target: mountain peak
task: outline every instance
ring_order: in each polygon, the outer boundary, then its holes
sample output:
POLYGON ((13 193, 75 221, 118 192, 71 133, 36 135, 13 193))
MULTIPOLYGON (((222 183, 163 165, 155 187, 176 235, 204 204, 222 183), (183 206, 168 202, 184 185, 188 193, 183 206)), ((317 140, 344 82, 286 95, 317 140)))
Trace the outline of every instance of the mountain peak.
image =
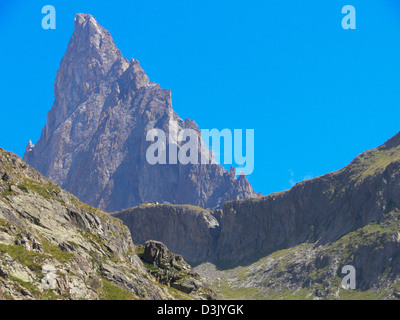
MULTIPOLYGON (((112 211, 130 207, 145 201, 151 201, 190 204, 210 208, 221 207, 226 200, 249 198, 257 196, 246 179, 238 179, 228 174, 224 168, 210 159, 210 164, 205 166, 199 164, 162 166, 149 164, 146 154, 150 144, 146 137, 150 129, 162 129, 168 131, 171 118, 177 122, 177 131, 188 128, 200 131, 193 120, 182 121, 172 108, 171 92, 150 81, 137 59, 126 60, 115 45, 110 33, 98 24, 95 18, 87 14, 78 14, 75 19, 75 30, 71 38, 57 74, 55 85, 55 102, 48 115, 47 122, 40 139, 33 149, 29 148, 25 155, 25 160, 51 179, 90 204, 112 211)), ((210 155, 209 151, 203 145, 198 151, 210 155)))
POLYGON ((79 26, 80 27, 86 25, 88 22, 95 25, 99 26, 99 25, 96 19, 91 15, 90 14, 78 13, 75 18, 75 28, 79 26))
MULTIPOLYGON (((99 62, 103 63, 105 59, 115 60, 123 56, 116 46, 109 31, 103 28, 91 14, 86 14, 78 13, 75 18, 75 30, 70 40, 66 54, 71 53, 82 54, 82 50, 88 50, 89 57, 95 58, 100 60, 99 62), (99 56, 97 52, 102 52, 99 56)), ((83 56, 82 58, 87 58, 87 56, 83 56)))
POLYGON ((50 119, 56 127, 60 124, 70 115, 76 110, 77 106, 88 98, 93 93, 101 91, 102 84, 106 80, 113 65, 118 61, 122 64, 127 64, 120 51, 116 46, 109 31, 100 26, 94 17, 88 14, 77 14, 75 21, 75 29, 68 44, 66 52, 61 62, 54 85, 55 103, 52 110, 49 115, 50 119))
POLYGON ((92 42, 102 38, 109 38, 107 39, 113 43, 113 47, 117 48, 113 42, 110 32, 101 26, 97 21, 92 15, 80 13, 76 15, 74 25, 75 27, 74 34, 78 34, 81 38, 83 35, 86 39, 87 35, 92 42))

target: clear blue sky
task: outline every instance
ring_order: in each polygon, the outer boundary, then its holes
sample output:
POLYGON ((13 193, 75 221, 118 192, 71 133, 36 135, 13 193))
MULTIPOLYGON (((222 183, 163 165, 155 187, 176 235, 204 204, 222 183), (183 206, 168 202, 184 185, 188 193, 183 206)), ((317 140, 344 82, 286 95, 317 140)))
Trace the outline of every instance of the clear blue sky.
POLYGON ((202 128, 255 129, 255 171, 248 178, 256 191, 266 194, 289 188, 292 183, 308 177, 314 177, 343 167, 362 151, 378 146, 400 130, 400 4, 398 0, 332 0, 328 1, 314 0, 246 0, 212 1, 168 0, 91 1, 79 0, 14 1, 0 0, 0 33, 1 37, 0 62, 0 102, 1 106, 0 147, 22 156, 29 138, 36 142, 46 121, 46 115, 53 103, 53 84, 59 64, 73 30, 75 13, 90 13, 109 31, 125 57, 138 59, 152 81, 172 90, 173 106, 181 118, 191 117, 202 128), (42 30, 41 25, 41 7, 47 4, 55 6, 57 14, 57 30, 42 30), (343 30, 341 8, 349 3, 357 8, 357 30, 343 30))

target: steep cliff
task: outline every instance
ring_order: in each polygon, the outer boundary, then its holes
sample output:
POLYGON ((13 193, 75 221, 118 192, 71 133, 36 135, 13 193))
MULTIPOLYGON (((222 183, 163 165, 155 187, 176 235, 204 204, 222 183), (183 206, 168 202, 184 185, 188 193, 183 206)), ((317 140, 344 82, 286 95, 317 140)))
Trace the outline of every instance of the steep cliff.
POLYGON ((186 205, 179 205, 148 203, 144 203, 139 206, 125 210, 112 214, 116 217, 122 220, 129 228, 131 232, 133 241, 139 244, 144 244, 148 239, 152 239, 160 241, 164 243, 174 252, 181 254, 190 263, 195 265, 205 261, 215 261, 216 255, 216 250, 220 229, 218 218, 218 214, 198 207, 186 205))
POLYGON ((208 208, 221 207, 225 201, 248 198, 257 196, 245 176, 237 180, 234 172, 229 172, 215 162, 201 138, 199 138, 198 159, 207 159, 209 164, 149 164, 146 158, 146 151, 152 142, 146 141, 146 133, 153 128, 162 129, 166 134, 167 141, 179 149, 183 143, 174 138, 176 133, 184 129, 192 129, 200 134, 200 130, 194 121, 187 119, 183 121, 172 109, 171 92, 150 81, 137 60, 123 58, 121 53, 115 45, 109 32, 99 25, 91 15, 77 14, 75 21, 75 29, 59 68, 54 86, 55 100, 40 138, 36 145, 28 144, 24 160, 60 186, 77 196, 86 203, 111 212, 137 205, 144 201, 153 201, 190 204, 208 208), (170 129, 174 137, 169 136, 170 129))

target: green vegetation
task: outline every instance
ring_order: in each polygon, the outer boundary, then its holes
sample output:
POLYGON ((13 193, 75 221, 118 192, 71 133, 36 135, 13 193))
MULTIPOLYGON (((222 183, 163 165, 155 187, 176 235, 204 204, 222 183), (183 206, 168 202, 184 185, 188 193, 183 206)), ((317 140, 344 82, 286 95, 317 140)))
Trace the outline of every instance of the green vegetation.
POLYGON ((173 205, 173 206, 178 207, 182 207, 190 209, 196 211, 203 212, 207 212, 208 214, 209 210, 204 209, 204 208, 193 205, 187 204, 182 205, 174 204, 173 205))
POLYGON ((27 178, 25 178, 23 183, 19 184, 18 188, 26 192, 29 190, 31 190, 35 192, 43 197, 47 199, 49 199, 53 197, 61 192, 61 188, 58 186, 50 182, 46 184, 43 184, 27 178))
POLYGON ((142 260, 142 262, 145 267, 148 271, 158 273, 158 272, 162 272, 162 270, 158 267, 152 264, 146 262, 142 260))
POLYGON ((92 258, 93 265, 98 265, 105 261, 107 259, 114 262, 119 262, 120 260, 116 255, 114 252, 112 252, 110 248, 106 246, 105 242, 106 240, 97 234, 95 234, 86 230, 78 230, 78 231, 88 242, 89 243, 93 244, 100 252, 103 252, 107 254, 105 255, 101 255, 92 251, 89 252, 92 258))
MULTIPOLYGON (((56 246, 53 245, 49 242, 43 238, 39 238, 44 251, 44 253, 40 253, 35 251, 30 251, 20 246, 16 245, 12 245, 0 244, 0 253, 5 253, 9 254, 12 258, 18 261, 23 265, 27 267, 32 271, 37 274, 41 274, 42 266, 48 258, 54 259, 60 262, 65 263, 71 260, 74 256, 73 254, 64 252, 56 246)), ((0 218, 0 228, 6 226, 7 222, 0 218)))
POLYGON ((341 289, 339 294, 340 296, 340 300, 380 300, 384 297, 383 296, 382 294, 375 294, 370 291, 353 290, 349 290, 341 289))
POLYGON ((29 282, 26 282, 16 277, 12 276, 10 276, 10 280, 16 282, 26 289, 33 295, 36 297, 40 296, 40 291, 38 290, 36 286, 29 282))
POLYGON ((24 192, 28 193, 29 192, 27 187, 24 185, 18 185, 17 187, 24 192))
MULTIPOLYGON (((29 291, 34 297, 35 299, 40 300, 50 300, 69 299, 71 295, 65 294, 61 295, 57 293, 53 289, 49 289, 41 291, 33 284, 29 282, 24 281, 16 277, 10 276, 10 280, 11 280, 17 283, 22 287, 29 291)), ((12 297, 8 297, 8 301, 12 299, 12 297)))
POLYGON ((241 287, 233 288, 229 285, 227 280, 224 279, 220 281, 215 283, 214 284, 213 288, 217 290, 222 296, 223 300, 235 300, 239 299, 248 300, 262 300, 267 299, 266 292, 254 287, 241 287))
POLYGON ((171 296, 175 298, 175 299, 182 300, 196 300, 196 299, 188 294, 185 293, 175 288, 165 285, 160 285, 167 289, 171 296))
POLYGON ((95 213, 99 215, 99 209, 96 208, 82 202, 77 198, 73 196, 71 198, 71 202, 73 203, 75 207, 82 209, 86 212, 89 213, 95 213))
POLYGON ((103 287, 99 295, 101 300, 138 300, 138 297, 133 293, 123 289, 113 284, 105 279, 102 279, 103 287))
POLYGON ((0 230, 2 230, 1 228, 9 229, 11 225, 11 224, 8 220, 1 218, 0 219, 0 230))
MULTIPOLYGON (((386 224, 374 222, 367 225, 355 231, 349 233, 341 238, 329 247, 326 252, 332 256, 338 256, 341 262, 344 263, 351 257, 355 249, 361 246, 369 246, 375 250, 382 249, 384 245, 392 236, 400 231, 400 220, 396 219, 393 222, 386 224)), ((397 212, 392 214, 395 216, 400 216, 397 212)))
MULTIPOLYGON (((177 204, 165 203, 161 203, 157 204, 152 202, 143 202, 137 207, 140 208, 145 208, 153 206, 162 206, 166 207, 171 206, 176 207, 185 208, 200 212, 210 212, 210 211, 201 207, 189 204, 177 204)), ((126 212, 131 210, 131 208, 127 209, 125 209, 120 212, 126 212)))
POLYGON ((50 254, 53 258, 62 263, 65 263, 71 260, 75 256, 71 253, 68 253, 61 250, 58 246, 52 245, 49 241, 45 240, 42 237, 41 242, 42 246, 45 252, 46 253, 50 254))
POLYGON ((33 251, 29 251, 19 246, 15 245, 10 245, 0 244, 0 253, 7 253, 14 259, 18 261, 22 264, 29 268, 29 269, 37 274, 41 273, 42 267, 42 263, 43 265, 45 259, 50 257, 47 254, 39 253, 33 251))
POLYGON ((136 250, 136 254, 139 256, 143 254, 144 254, 144 246, 142 245, 135 245, 136 250))
MULTIPOLYGON (((355 159, 349 167, 351 175, 350 180, 353 181, 361 181, 365 179, 370 176, 380 173, 392 162, 400 160, 400 145, 394 148, 388 149, 379 148, 367 151, 362 154, 355 159)), ((345 168, 341 170, 347 170, 345 168)))
POLYGON ((5 198, 11 195, 15 194, 15 192, 11 190, 11 185, 9 185, 9 188, 0 195, 2 196, 0 197, 5 198))
MULTIPOLYGON (((366 246, 371 254, 379 254, 379 250, 384 250, 386 244, 393 241, 393 237, 400 235, 400 212, 393 211, 385 215, 385 220, 379 223, 374 222, 347 234, 333 243, 322 248, 318 255, 322 260, 311 260, 307 263, 309 284, 304 288, 295 291, 291 289, 281 291, 283 287, 272 289, 269 285, 269 281, 280 281, 282 274, 292 269, 296 263, 295 254, 300 255, 308 249, 314 247, 313 243, 305 243, 289 249, 278 250, 248 267, 239 267, 229 270, 225 270, 221 280, 213 282, 212 287, 222 295, 223 299, 236 299, 301 300, 314 298, 317 292, 322 292, 324 298, 350 300, 373 300, 382 299, 395 292, 400 292, 400 284, 395 283, 381 292, 374 292, 370 290, 346 290, 341 288, 341 278, 337 275, 332 275, 332 260, 338 266, 352 263, 356 251, 366 246), (245 282, 258 275, 263 266, 269 265, 270 275, 260 287, 242 287, 245 282), (235 279, 233 283, 228 283, 227 279, 235 279), (255 271, 250 272, 251 268, 255 271)), ((391 270, 386 270, 382 275, 383 279, 391 276, 391 270)))

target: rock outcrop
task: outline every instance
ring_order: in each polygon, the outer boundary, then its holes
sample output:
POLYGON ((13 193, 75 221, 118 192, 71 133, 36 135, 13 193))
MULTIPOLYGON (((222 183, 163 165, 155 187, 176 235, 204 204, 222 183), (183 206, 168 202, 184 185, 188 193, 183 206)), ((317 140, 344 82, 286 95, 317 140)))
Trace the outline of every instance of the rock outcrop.
POLYGON ((176 133, 183 129, 192 129, 200 134, 200 130, 194 121, 187 119, 183 121, 172 109, 171 92, 150 81, 137 60, 123 58, 121 53, 115 45, 109 32, 99 25, 92 16, 85 14, 77 14, 75 21, 75 29, 59 68, 54 86, 55 98, 54 104, 47 117, 47 123, 36 146, 29 142, 25 155, 24 160, 54 182, 73 194, 86 203, 110 212, 138 205, 143 201, 154 201, 197 205, 206 208, 217 208, 222 206, 225 201, 249 198, 257 196, 245 176, 237 179, 234 172, 229 172, 216 163, 200 137, 199 140, 199 159, 203 158, 208 160, 209 164, 165 164, 150 165, 146 159, 146 151, 152 142, 146 141, 146 133, 153 128, 162 129, 171 145, 181 147, 182 143, 169 136, 169 131, 176 133))
POLYGON ((148 267, 152 275, 161 283, 169 286, 185 293, 191 295, 200 299, 215 300, 217 296, 197 273, 186 262, 181 255, 175 254, 169 251, 167 247, 162 243, 157 241, 150 240, 145 243, 143 250, 143 253, 139 253, 140 248, 139 246, 138 255, 148 267))
POLYGON ((197 298, 177 290, 172 291, 168 286, 160 284, 151 274, 136 253, 128 229, 121 221, 98 209, 86 205, 32 168, 15 155, 0 149, 0 298, 5 299, 171 299, 179 298, 190 299, 197 298))

